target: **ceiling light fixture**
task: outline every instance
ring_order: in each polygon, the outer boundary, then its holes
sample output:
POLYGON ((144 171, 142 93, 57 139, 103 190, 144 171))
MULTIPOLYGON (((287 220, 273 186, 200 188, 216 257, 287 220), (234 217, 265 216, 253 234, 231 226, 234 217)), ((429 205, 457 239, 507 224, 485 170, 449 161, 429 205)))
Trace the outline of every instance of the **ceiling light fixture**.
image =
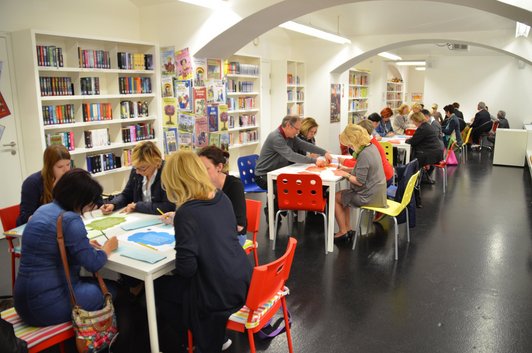
POLYGON ((225 0, 178 0, 181 2, 187 3, 189 4, 207 8, 217 10, 215 9, 227 8, 229 7, 229 3, 225 0))
POLYGON ((516 22, 516 31, 515 36, 516 38, 520 37, 524 37, 527 38, 529 34, 530 30, 530 26, 527 25, 519 22, 516 22))
POLYGON ((426 64, 426 62, 424 61, 399 61, 394 63, 398 66, 425 66, 426 64))
POLYGON ((426 67, 422 66, 420 67, 415 67, 415 70, 420 71, 425 71, 426 69, 426 67))
POLYGON ((377 55, 391 60, 398 61, 396 60, 401 60, 403 59, 399 56, 391 53, 386 52, 382 52, 377 55))
POLYGON ((278 26, 292 31, 293 31, 315 37, 336 43, 341 44, 347 44, 351 43, 351 40, 331 33, 327 32, 311 27, 297 23, 292 21, 288 21, 278 26))

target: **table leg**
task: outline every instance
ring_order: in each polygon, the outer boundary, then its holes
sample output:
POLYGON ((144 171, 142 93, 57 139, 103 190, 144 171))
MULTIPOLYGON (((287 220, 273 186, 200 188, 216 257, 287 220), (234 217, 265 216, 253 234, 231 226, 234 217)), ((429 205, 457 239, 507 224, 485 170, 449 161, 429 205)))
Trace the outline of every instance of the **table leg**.
POLYGON ((406 152, 405 160, 405 164, 409 163, 410 161, 410 150, 412 149, 408 148, 405 148, 406 152))
POLYGON ((273 185, 273 180, 272 176, 268 174, 267 177, 267 185, 268 189, 267 193, 268 211, 269 236, 270 240, 273 241, 275 237, 275 234, 276 226, 274 223, 274 204, 273 194, 274 190, 273 185))
POLYGON ((151 353, 160 353, 159 347, 157 325, 154 288, 152 274, 148 274, 145 279, 145 292, 148 322, 150 343, 151 353))
POLYGON ((335 215, 334 217, 335 211, 335 202, 336 186, 336 182, 332 182, 329 186, 328 213, 328 218, 327 241, 327 252, 333 252, 334 248, 334 237, 335 215))

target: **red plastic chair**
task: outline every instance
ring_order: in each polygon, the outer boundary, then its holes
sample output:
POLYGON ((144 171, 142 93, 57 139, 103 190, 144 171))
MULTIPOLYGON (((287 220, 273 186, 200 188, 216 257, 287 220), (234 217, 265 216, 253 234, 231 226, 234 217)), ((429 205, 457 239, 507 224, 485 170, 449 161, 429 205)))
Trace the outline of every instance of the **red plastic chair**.
POLYGON ((255 266, 259 266, 258 260, 257 249, 258 247, 257 236, 260 226, 260 216, 262 204, 261 201, 246 199, 246 209, 247 227, 247 231, 253 233, 252 240, 246 240, 244 247, 246 254, 250 254, 252 251, 254 256, 255 266))
POLYGON ((417 129, 412 128, 409 128, 405 129, 405 135, 408 136, 413 136, 416 130, 417 129))
MULTIPOLYGON (((324 232, 325 252, 327 255, 327 218, 325 211, 327 203, 323 195, 322 181, 319 175, 313 174, 280 174, 277 178, 277 198, 279 211, 277 211, 274 224, 277 224, 279 214, 283 211, 313 211, 322 215, 324 220, 324 232)), ((277 234, 276 229, 272 250, 275 250, 277 234)))
MULTIPOLYGON (((0 209, 0 219, 2 223, 4 231, 10 230, 16 227, 16 220, 20 212, 20 205, 15 205, 0 209)), ((14 288, 16 274, 16 268, 15 264, 16 258, 20 258, 21 256, 20 248, 14 245, 14 237, 6 235, 6 239, 8 243, 8 248, 11 255, 11 267, 12 289, 14 288)))
POLYGON ((441 170, 442 171, 443 181, 443 193, 447 192, 446 191, 447 181, 447 166, 448 160, 450 153, 450 151, 453 151, 456 145, 456 141, 452 141, 452 142, 446 152, 445 159, 436 164, 433 164, 433 166, 441 170))
MULTIPOLYGON (((270 319, 274 316, 278 309, 282 307, 283 314, 286 331, 289 352, 293 353, 293 349, 288 312, 285 298, 289 293, 289 289, 284 285, 289 277, 297 242, 296 238, 290 237, 288 243, 287 248, 284 255, 269 264, 258 266, 254 268, 248 293, 245 306, 229 317, 227 328, 241 333, 247 332, 251 353, 256 353, 254 338, 254 334, 258 332, 269 323, 270 319)), ((189 329, 188 334, 188 351, 193 353, 192 340, 192 335, 189 329)))

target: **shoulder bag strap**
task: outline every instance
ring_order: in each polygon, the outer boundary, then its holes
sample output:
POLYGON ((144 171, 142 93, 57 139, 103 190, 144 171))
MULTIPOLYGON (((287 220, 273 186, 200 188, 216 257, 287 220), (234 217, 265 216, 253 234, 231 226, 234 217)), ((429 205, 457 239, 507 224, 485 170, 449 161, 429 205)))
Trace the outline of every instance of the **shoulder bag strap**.
POLYGON ((62 225, 63 216, 63 212, 57 217, 57 239, 61 257, 64 269, 67 282, 69 289, 70 299, 72 306, 76 306, 76 300, 74 291, 71 282, 70 271, 66 254, 62 225))

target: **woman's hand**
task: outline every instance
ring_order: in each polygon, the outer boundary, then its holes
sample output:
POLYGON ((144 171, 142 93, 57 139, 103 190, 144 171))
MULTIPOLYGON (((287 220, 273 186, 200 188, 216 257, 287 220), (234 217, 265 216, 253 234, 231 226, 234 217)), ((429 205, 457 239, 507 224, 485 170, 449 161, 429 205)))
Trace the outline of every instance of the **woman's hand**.
POLYGON ((130 213, 135 211, 136 206, 137 205, 133 202, 129 204, 119 213, 130 213))
POLYGON ((316 166, 319 167, 324 167, 328 164, 327 163, 324 157, 319 157, 316 161, 316 166))
POLYGON ((108 258, 112 252, 118 248, 118 240, 115 235, 114 237, 109 238, 102 247, 102 250, 107 254, 108 258))
POLYGON ((389 132, 385 135, 388 137, 395 136, 395 133, 393 132, 389 132))
POLYGON ((175 212, 166 212, 160 216, 160 220, 165 224, 173 224, 174 216, 175 216, 175 212))
POLYGON ((113 204, 104 204, 100 207, 100 211, 101 210, 103 215, 107 215, 113 212, 115 207, 115 205, 113 204))
POLYGON ((101 244, 96 240, 90 240, 90 244, 96 249, 99 250, 103 250, 101 244))

